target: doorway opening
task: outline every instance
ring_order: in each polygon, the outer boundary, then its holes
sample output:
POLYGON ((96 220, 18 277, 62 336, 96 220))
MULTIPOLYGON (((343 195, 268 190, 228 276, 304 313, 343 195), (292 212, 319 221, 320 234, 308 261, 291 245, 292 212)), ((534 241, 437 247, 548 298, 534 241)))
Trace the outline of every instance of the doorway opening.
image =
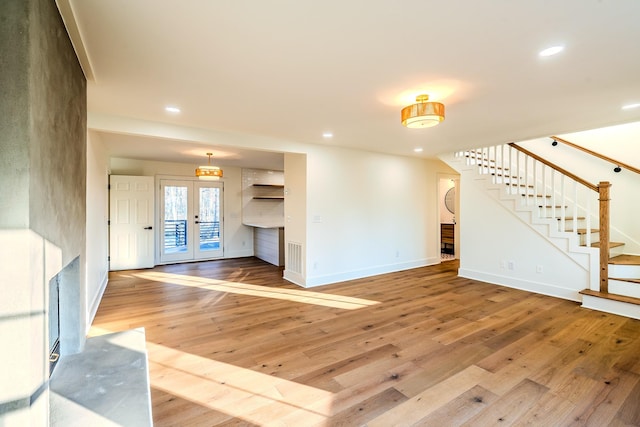
POLYGON ((438 179, 438 195, 439 217, 440 243, 440 262, 452 260, 459 258, 458 235, 459 226, 456 215, 459 198, 457 193, 459 185, 459 176, 455 175, 440 175, 438 179))

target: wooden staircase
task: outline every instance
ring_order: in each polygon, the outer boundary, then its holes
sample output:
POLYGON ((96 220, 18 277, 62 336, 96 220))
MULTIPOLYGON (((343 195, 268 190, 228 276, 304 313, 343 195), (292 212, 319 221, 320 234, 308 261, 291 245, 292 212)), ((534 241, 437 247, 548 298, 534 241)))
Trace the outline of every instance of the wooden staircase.
MULTIPOLYGON (((598 186, 587 183, 568 172, 548 163, 525 150, 524 169, 520 163, 521 153, 512 154, 512 149, 521 150, 514 143, 509 146, 501 146, 462 152, 457 154, 465 159, 467 165, 475 165, 477 174, 490 177, 492 184, 504 184, 509 195, 519 197, 521 205, 534 206, 540 219, 555 219, 560 233, 576 235, 575 239, 584 250, 589 248, 600 249, 601 244, 600 240, 601 228, 597 225, 592 228, 590 222, 598 222, 598 215, 590 214, 586 208, 582 213, 578 207, 577 197, 571 201, 572 207, 565 203, 570 198, 564 195, 564 181, 565 177, 596 191, 597 197, 598 186), (537 170, 536 162, 541 162, 562 175, 563 189, 558 190, 549 185, 537 170), (529 155, 533 156, 533 167, 529 166, 529 155), (562 196, 557 196, 561 190, 562 196)), ((608 274, 607 279, 592 267, 592 276, 600 275, 599 280, 592 278, 589 288, 579 291, 584 307, 640 319, 640 256, 624 253, 625 242, 610 241, 607 248, 608 253, 604 260, 600 254, 600 265, 606 264, 608 258, 608 274)), ((599 219, 602 221, 602 210, 599 219)), ((610 234, 607 228, 606 236, 610 234)), ((579 190, 575 190, 576 197, 579 190)))

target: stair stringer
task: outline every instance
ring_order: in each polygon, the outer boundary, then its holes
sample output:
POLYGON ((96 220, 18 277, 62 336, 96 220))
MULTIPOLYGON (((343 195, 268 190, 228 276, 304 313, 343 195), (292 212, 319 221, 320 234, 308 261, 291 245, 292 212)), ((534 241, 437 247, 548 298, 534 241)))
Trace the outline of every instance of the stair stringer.
POLYGON ((472 174, 474 181, 485 189, 486 193, 501 206, 516 217, 523 223, 562 252, 572 261, 587 272, 589 281, 588 285, 589 289, 599 290, 599 249, 580 245, 580 238, 577 233, 558 230, 558 219, 540 216, 538 207, 521 203, 521 194, 511 194, 506 191, 507 185, 502 183, 495 183, 493 174, 480 174, 478 165, 467 165, 463 158, 458 158, 452 156, 443 156, 439 158, 461 174, 472 174))

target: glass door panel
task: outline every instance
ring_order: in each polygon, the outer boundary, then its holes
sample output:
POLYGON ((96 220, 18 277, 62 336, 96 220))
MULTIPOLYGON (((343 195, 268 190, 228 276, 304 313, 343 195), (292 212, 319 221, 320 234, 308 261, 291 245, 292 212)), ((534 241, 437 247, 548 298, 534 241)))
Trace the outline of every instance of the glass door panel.
POLYGON ((198 240, 195 250, 195 259, 218 257, 222 255, 222 238, 221 215, 222 210, 221 187, 219 183, 202 183, 198 182, 196 186, 198 197, 198 212, 196 220, 196 233, 198 240))
POLYGON ((163 216, 161 219, 161 254, 160 258, 162 262, 188 260, 193 258, 192 231, 192 222, 189 220, 192 215, 190 199, 192 192, 192 183, 188 181, 163 181, 161 183, 161 199, 163 216))

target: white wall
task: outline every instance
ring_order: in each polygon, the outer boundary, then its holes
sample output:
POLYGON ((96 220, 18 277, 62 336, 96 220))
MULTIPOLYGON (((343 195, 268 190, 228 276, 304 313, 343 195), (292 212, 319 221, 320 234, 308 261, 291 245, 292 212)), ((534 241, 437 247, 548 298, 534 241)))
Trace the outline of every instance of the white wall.
POLYGON ((439 161, 386 155, 338 148, 318 147, 309 147, 307 154, 307 188, 306 277, 305 286, 313 286, 432 264, 439 262, 439 241, 437 172, 450 172, 450 168, 439 161))
MULTIPOLYGON (((224 258, 240 257, 253 255, 253 241, 252 228, 242 225, 242 188, 241 169, 236 167, 223 167, 224 176, 221 181, 224 185, 224 258)), ((164 175, 168 176, 193 178, 195 173, 195 165, 187 163, 176 163, 117 158, 111 158, 111 173, 115 175, 151 176, 164 175)))
POLYGON ((86 236, 86 282, 87 332, 93 320, 108 280, 108 243, 109 239, 107 223, 108 219, 108 189, 109 161, 105 150, 97 134, 89 132, 87 138, 87 155, 86 236))
POLYGON ((307 156, 303 154, 285 153, 284 158, 285 201, 285 264, 284 277, 290 281, 301 285, 305 285, 306 268, 306 253, 304 249, 307 245, 307 156), (299 245, 302 249, 300 256, 300 265, 293 269, 291 265, 286 260, 290 259, 288 243, 299 245))
POLYGON ((564 139, 628 164, 640 169, 640 156, 637 155, 638 149, 638 142, 640 139, 640 122, 635 122, 626 124, 561 135, 557 135, 564 139))

